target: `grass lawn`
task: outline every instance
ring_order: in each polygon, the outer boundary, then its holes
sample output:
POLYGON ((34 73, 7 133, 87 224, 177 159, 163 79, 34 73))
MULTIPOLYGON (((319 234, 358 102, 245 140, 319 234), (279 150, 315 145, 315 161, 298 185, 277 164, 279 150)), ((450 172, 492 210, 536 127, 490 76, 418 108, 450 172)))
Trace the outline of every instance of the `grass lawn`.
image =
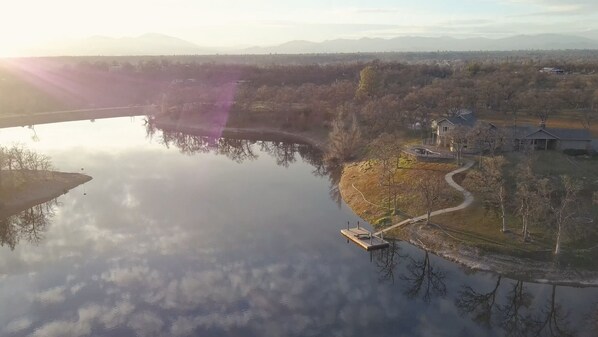
MULTIPOLYGON (((555 227, 545 224, 537 224, 530 227, 532 242, 522 243, 521 222, 516 213, 517 204, 515 198, 515 181, 517 174, 517 167, 515 163, 521 155, 517 153, 510 153, 505 156, 510 162, 508 169, 511 173, 508 178, 509 192, 507 197, 510 211, 507 217, 507 225, 510 230, 507 234, 501 232, 501 219, 495 212, 486 208, 483 203, 484 195, 479 186, 479 182, 475 180, 474 168, 464 174, 462 185, 474 194, 475 200, 470 207, 462 211, 438 216, 434 218, 434 222, 440 224, 443 229, 452 236, 465 243, 480 248, 484 251, 505 253, 511 255, 541 259, 551 259, 556 237, 555 227)), ((576 230, 568 230, 564 237, 563 250, 571 252, 585 250, 596 245, 598 238, 597 224, 598 216, 598 207, 592 205, 592 192, 598 190, 598 162, 597 158, 570 157, 558 152, 550 151, 539 151, 535 153, 537 158, 534 167, 534 171, 537 175, 554 179, 565 174, 580 180, 583 184, 583 188, 578 195, 577 202, 579 208, 580 216, 593 219, 593 223, 578 225, 576 230)))
POLYGON ((462 201, 461 194, 448 186, 444 181, 443 176, 457 167, 454 163, 440 162, 421 162, 401 158, 395 179, 398 183, 397 204, 397 210, 394 209, 394 196, 389 197, 388 189, 382 186, 380 182, 381 167, 380 163, 374 160, 363 161, 350 164, 344 168, 343 177, 339 185, 344 199, 352 208, 355 212, 367 221, 373 224, 382 224, 386 221, 392 223, 413 216, 425 213, 420 193, 418 193, 416 183, 421 177, 441 179, 443 196, 438 203, 439 208, 449 207, 462 201))
MULTIPOLYGON (((512 163, 507 167, 510 173, 509 182, 507 227, 511 230, 505 233, 501 232, 501 219, 495 212, 486 208, 483 201, 484 197, 474 173, 475 167, 455 177, 455 181, 459 183, 474 194, 475 200, 471 206, 464 210, 437 216, 432 219, 446 239, 469 246, 479 247, 482 253, 498 253, 547 261, 552 260, 555 238, 554 228, 543 224, 531 225, 530 230, 532 241, 527 243, 522 242, 520 218, 516 214, 517 205, 514 192, 517 169, 515 162, 521 154, 510 153, 505 156, 512 163)), ((388 207, 388 191, 380 185, 379 177, 380 171, 379 163, 373 160, 354 163, 346 166, 340 186, 345 200, 358 215, 373 224, 383 224, 385 219, 395 223, 410 216, 414 216, 426 213, 415 183, 422 176, 440 178, 457 167, 454 163, 431 163, 402 159, 396 177, 401 187, 397 202, 397 212, 388 207), (359 189, 363 196, 354 189, 352 185, 359 189)), ((538 151, 534 170, 536 174, 554 179, 561 175, 566 174, 582 181, 583 189, 578 195, 580 214, 585 218, 592 218, 594 223, 587 223, 579 228, 577 232, 570 230, 564 237, 562 258, 565 264, 596 268, 594 260, 598 257, 598 206, 591 204, 593 191, 598 191, 598 158, 586 157, 570 157, 558 152, 550 151, 538 151)), ((438 209, 458 205, 463 199, 462 195, 451 188, 442 179, 446 195, 434 208, 438 209)))

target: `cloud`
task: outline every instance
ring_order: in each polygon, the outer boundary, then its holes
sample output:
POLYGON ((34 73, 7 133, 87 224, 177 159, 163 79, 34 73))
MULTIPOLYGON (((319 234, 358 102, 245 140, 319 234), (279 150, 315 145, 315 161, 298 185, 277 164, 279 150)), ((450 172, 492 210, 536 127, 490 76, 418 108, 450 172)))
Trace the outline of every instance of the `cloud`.
POLYGON ((30 319, 26 318, 22 318, 9 322, 4 329, 5 332, 9 334, 17 333, 27 329, 32 325, 32 321, 30 319))
POLYGON ((246 311, 244 312, 240 312, 224 315, 218 313, 214 313, 201 316, 191 317, 180 317, 175 320, 171 326, 170 332, 173 336, 180 337, 192 335, 194 330, 198 328, 209 329, 222 329, 227 330, 229 329, 247 326, 252 318, 252 314, 246 311))
POLYGON ((61 320, 57 321, 49 322, 36 329, 32 337, 82 337, 90 335, 94 326, 97 325, 102 326, 106 329, 112 329, 123 324, 128 320, 130 315, 134 310, 134 306, 128 302, 124 301, 116 304, 115 307, 93 304, 82 307, 77 311, 78 317, 76 321, 61 320))
POLYGON ((543 9, 542 11, 520 15, 515 15, 518 16, 550 15, 561 15, 596 14, 595 10, 598 10, 598 2, 594 0, 507 0, 507 2, 514 4, 519 4, 534 5, 543 9))
POLYGON ((44 305, 48 305, 60 303, 64 302, 66 298, 65 293, 65 286, 60 286, 53 288, 35 294, 33 300, 40 303, 44 305))
POLYGON ((113 283, 120 287, 137 287, 140 285, 144 285, 149 288, 154 289, 159 287, 164 284, 157 271, 151 269, 146 266, 131 266, 133 267, 123 268, 121 267, 113 268, 106 272, 102 273, 101 278, 102 280, 113 283))
POLYGON ((161 318, 153 312, 146 311, 141 313, 135 314, 128 323, 128 326, 134 330, 137 336, 142 337, 156 336, 160 336, 160 333, 164 324, 161 318))
POLYGON ((70 289, 71 294, 75 295, 77 293, 84 287, 85 287, 86 283, 85 282, 81 282, 72 286, 70 289))
POLYGON ((358 14, 394 14, 399 12, 400 10, 396 8, 354 8, 356 9, 352 9, 349 11, 358 14))

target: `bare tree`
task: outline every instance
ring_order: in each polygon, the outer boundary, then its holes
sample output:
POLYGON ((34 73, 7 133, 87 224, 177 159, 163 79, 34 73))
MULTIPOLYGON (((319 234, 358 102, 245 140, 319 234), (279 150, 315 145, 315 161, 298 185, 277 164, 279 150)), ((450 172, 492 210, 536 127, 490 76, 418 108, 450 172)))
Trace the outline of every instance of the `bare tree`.
POLYGON ((532 168, 532 158, 528 157, 518 166, 517 173, 517 188, 516 195, 518 206, 517 211, 521 218, 522 224, 522 237, 524 242, 530 241, 529 230, 530 225, 536 222, 541 216, 549 201, 545 198, 550 195, 550 191, 546 190, 551 186, 545 180, 539 179, 534 175, 532 168))
POLYGON ((443 195, 443 185, 444 181, 436 175, 427 175, 419 178, 416 184, 419 193, 422 200, 422 203, 425 208, 427 216, 426 219, 426 224, 430 223, 431 214, 434 208, 443 195))
POLYGON ((465 148, 468 146, 469 138, 469 128, 461 125, 458 125, 448 131, 447 136, 450 142, 451 150, 455 152, 458 166, 462 164, 463 153, 465 148))
POLYGON ((555 223, 557 233, 554 254, 557 255, 560 253, 562 236, 566 228, 578 213, 576 207, 576 197, 581 188, 581 183, 566 175, 560 177, 562 188, 562 192, 555 203, 550 204, 550 206, 555 223))
POLYGON ((397 137, 385 133, 380 136, 370 144, 370 156, 377 159, 379 161, 381 170, 380 179, 380 185, 387 190, 387 204, 389 210, 397 208, 397 200, 399 183, 397 182, 396 175, 399 165, 401 153, 401 147, 397 137))
POLYGON ((508 198, 505 167, 507 164, 507 160, 502 156, 498 156, 496 157, 488 158, 485 163, 481 168, 478 173, 480 183, 480 187, 484 193, 484 202, 488 205, 500 215, 502 222, 502 233, 507 231, 506 216, 507 196, 508 198))
POLYGON ((586 104, 580 111, 581 114, 580 119, 582 126, 589 131, 592 125, 598 117, 598 89, 590 95, 588 95, 586 104))

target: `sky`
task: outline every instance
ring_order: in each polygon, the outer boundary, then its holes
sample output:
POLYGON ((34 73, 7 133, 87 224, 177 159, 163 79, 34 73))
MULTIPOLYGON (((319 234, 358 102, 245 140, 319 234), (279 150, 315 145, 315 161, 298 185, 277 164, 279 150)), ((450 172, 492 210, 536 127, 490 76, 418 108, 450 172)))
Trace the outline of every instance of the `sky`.
POLYGON ((210 47, 272 45, 294 40, 321 41, 338 38, 417 36, 489 37, 494 38, 523 34, 580 32, 598 29, 598 0, 370 0, 366 1, 350 0, 217 0, 0 0, 0 56, 16 56, 28 49, 62 41, 82 39, 93 36, 126 37, 137 36, 147 33, 158 33, 178 37, 200 45, 210 47))

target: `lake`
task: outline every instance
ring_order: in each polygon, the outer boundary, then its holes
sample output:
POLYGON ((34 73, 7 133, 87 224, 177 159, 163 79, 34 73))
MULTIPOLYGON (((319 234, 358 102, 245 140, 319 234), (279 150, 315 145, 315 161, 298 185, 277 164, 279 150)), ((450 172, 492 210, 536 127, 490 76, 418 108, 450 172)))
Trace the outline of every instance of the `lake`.
POLYGON ((598 332, 598 289, 533 284, 486 272, 474 272, 403 242, 393 242, 391 249, 370 253, 345 240, 338 231, 359 219, 338 197, 334 172, 328 172, 319 164, 317 151, 302 144, 228 139, 213 140, 179 133, 148 132, 140 116, 0 130, 0 143, 5 146, 16 142, 50 157, 57 171, 86 173, 94 178, 50 203, 39 206, 14 219, 1 223, 1 231, 18 226, 19 234, 0 248, 0 336, 423 336, 596 336, 598 332))

